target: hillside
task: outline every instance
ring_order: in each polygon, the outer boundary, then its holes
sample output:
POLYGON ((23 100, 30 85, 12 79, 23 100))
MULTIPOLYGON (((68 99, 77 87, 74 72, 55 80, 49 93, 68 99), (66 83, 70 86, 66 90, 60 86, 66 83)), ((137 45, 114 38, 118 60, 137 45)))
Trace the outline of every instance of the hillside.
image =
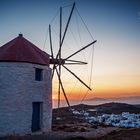
MULTIPOLYGON (((76 111, 81 111, 83 110, 87 112, 91 115, 95 116, 103 114, 119 114, 123 112, 126 112, 139 114, 140 112, 140 105, 133 105, 122 103, 115 103, 111 102, 113 103, 109 103, 98 105, 89 105, 81 104, 72 106, 71 109, 78 110, 76 111)), ((65 121, 67 123, 78 123, 85 122, 81 116, 77 115, 77 117, 75 117, 75 114, 74 116, 71 110, 67 107, 63 107, 58 110, 59 109, 53 109, 53 124, 57 123, 61 123, 65 121), (55 119, 58 118, 62 118, 58 120, 55 119)))
POLYGON ((53 131, 48 134, 45 133, 37 135, 17 136, 9 136, 1 138, 0 139, 3 140, 115 140, 123 140, 121 139, 130 140, 140 140, 140 127, 138 128, 129 128, 109 126, 102 124, 98 124, 90 123, 85 120, 85 115, 86 116, 90 115, 96 117, 96 116, 109 113, 112 114, 112 113, 117 114, 124 112, 126 112, 138 114, 140 113, 140 105, 132 105, 121 103, 105 103, 107 104, 96 105, 96 106, 81 104, 70 107, 72 108, 64 107, 59 109, 53 109, 53 120, 52 129, 53 131), (78 112, 82 112, 83 114, 78 114, 80 113, 78 112))

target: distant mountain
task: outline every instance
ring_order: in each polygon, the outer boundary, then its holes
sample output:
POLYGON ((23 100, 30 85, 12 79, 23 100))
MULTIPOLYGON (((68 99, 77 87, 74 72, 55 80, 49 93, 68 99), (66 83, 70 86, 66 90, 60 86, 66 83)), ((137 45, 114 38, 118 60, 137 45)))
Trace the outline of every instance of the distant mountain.
POLYGON ((140 96, 129 96, 127 97, 123 97, 111 98, 111 99, 124 100, 137 100, 135 99, 140 100, 140 96))
POLYGON ((104 98, 96 97, 90 98, 84 101, 116 101, 120 100, 118 101, 129 100, 140 100, 140 96, 130 96, 126 97, 118 97, 108 98, 104 98))
POLYGON ((116 114, 120 114, 122 112, 139 113, 140 113, 139 105, 132 105, 124 103, 119 103, 114 102, 110 103, 107 103, 99 105, 98 104, 95 108, 100 112, 103 112, 111 114, 112 113, 116 114))
POLYGON ((91 98, 84 100, 87 101, 108 101, 109 99, 108 98, 104 98, 94 97, 95 98, 91 98))
POLYGON ((81 104, 73 106, 71 107, 76 109, 78 110, 82 109, 86 110, 91 109, 95 109, 99 112, 97 113, 105 113, 112 114, 110 113, 119 114, 123 112, 138 113, 140 113, 140 105, 133 105, 124 103, 110 102, 111 103, 107 103, 98 105, 91 105, 81 104))
MULTIPOLYGON (((132 105, 124 103, 120 103, 110 102, 111 103, 107 103, 98 105, 94 105, 80 104, 71 106, 71 108, 75 110, 80 112, 81 111, 86 111, 90 113, 90 115, 97 116, 95 115, 108 114, 121 114, 122 112, 126 112, 140 114, 140 105, 132 105), (96 110, 96 112, 94 111, 90 111, 92 110, 96 110)), ((67 119, 71 117, 72 115, 73 117, 73 115, 70 110, 69 107, 63 107, 59 108, 60 112, 64 112, 60 114, 63 116, 63 115, 67 116, 65 118, 67 119)), ((53 109, 53 114, 56 115, 58 114, 58 109, 53 109)), ((72 118, 71 120, 73 120, 72 118)), ((62 121, 64 121, 63 119, 62 121)))

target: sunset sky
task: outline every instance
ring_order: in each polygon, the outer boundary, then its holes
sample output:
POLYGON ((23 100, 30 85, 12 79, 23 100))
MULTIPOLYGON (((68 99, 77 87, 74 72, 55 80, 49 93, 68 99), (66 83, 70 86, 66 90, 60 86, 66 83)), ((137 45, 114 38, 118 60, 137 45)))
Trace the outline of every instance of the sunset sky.
MULTIPOLYGON (((91 86, 93 90, 87 94, 87 98, 96 97, 107 97, 130 96, 140 96, 140 0, 75 0, 77 9, 84 20, 93 37, 97 41, 94 46, 94 56, 92 78, 92 82, 91 86)), ((48 30, 48 26, 52 19, 58 11, 60 6, 70 5, 75 1, 71 0, 0 0, 0 47, 4 44, 17 36, 21 32, 25 38, 26 38, 41 49, 48 52, 49 48, 48 44, 49 40, 45 44, 46 35, 48 30)), ((80 99, 84 96, 87 91, 77 80, 69 75, 64 70, 63 77, 64 85, 69 98, 76 98, 80 99)), ((71 36, 67 35, 66 40, 63 47, 63 56, 65 57, 70 54, 79 48, 91 42, 91 39, 88 33, 83 31, 85 30, 80 26, 83 30, 80 30, 81 34, 81 39, 83 34, 82 43, 76 43, 79 45, 77 49, 75 49, 73 41, 71 36), (67 44, 73 48, 67 50, 67 44)), ((82 79, 88 84, 89 78, 90 70, 89 66, 78 66, 68 67, 72 70, 82 79)), ((91 60, 91 48, 79 54, 75 58, 83 61, 88 59, 91 60), (82 58, 84 54, 85 59, 82 58)), ((55 78, 53 85, 53 98, 57 98, 56 92, 57 90, 57 78, 55 78)), ((53 35, 54 51, 57 51, 58 47, 57 36, 55 40, 55 35, 53 35)), ((51 25, 56 25, 55 29, 58 30, 59 20, 57 24, 57 17, 55 22, 51 25)), ((67 9, 67 7, 63 10, 67 10, 65 14, 66 17, 65 22, 69 11, 71 7, 67 9)), ((75 26, 71 22, 71 30, 75 32, 75 26)), ((78 31, 73 35, 78 36, 78 31)), ((71 18, 74 20, 75 16, 71 18)), ((68 32, 70 35, 70 30, 68 32)))

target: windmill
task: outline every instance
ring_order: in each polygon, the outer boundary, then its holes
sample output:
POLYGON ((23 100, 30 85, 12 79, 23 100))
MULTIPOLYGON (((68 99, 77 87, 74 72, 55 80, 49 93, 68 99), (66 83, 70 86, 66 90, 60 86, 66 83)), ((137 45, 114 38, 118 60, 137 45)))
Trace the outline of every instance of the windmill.
POLYGON ((51 29, 51 25, 49 25, 49 35, 50 47, 51 53, 50 60, 50 64, 54 65, 53 66, 52 71, 52 80, 55 72, 56 72, 58 79, 59 83, 58 88, 58 109, 60 106, 60 96, 61 90, 64 96, 68 106, 70 107, 70 104, 65 91, 62 80, 61 79, 62 74, 61 72, 62 68, 63 68, 69 72, 71 74, 83 85, 88 89, 91 90, 93 90, 82 80, 73 72, 67 67, 66 66, 67 64, 72 65, 76 65, 74 64, 80 65, 84 65, 88 63, 78 60, 76 60, 70 59, 74 56, 80 52, 84 50, 94 44, 97 40, 94 40, 88 44, 84 46, 80 49, 66 57, 67 58, 62 58, 61 54, 63 45, 67 31, 69 27, 69 23, 70 23, 73 12, 75 7, 75 3, 73 3, 72 8, 71 10, 63 33, 62 32, 62 7, 60 7, 60 17, 59 38, 59 48, 57 53, 55 57, 54 55, 53 48, 52 36, 51 29))

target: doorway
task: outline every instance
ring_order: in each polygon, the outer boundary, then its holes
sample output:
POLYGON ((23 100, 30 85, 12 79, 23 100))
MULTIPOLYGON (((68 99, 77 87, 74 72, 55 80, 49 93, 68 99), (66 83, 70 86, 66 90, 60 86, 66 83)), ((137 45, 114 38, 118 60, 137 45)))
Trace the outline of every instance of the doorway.
POLYGON ((32 132, 33 132, 41 130, 42 115, 42 104, 44 103, 40 102, 33 102, 32 105, 32 111, 33 109, 32 116, 32 128, 31 126, 32 132))

